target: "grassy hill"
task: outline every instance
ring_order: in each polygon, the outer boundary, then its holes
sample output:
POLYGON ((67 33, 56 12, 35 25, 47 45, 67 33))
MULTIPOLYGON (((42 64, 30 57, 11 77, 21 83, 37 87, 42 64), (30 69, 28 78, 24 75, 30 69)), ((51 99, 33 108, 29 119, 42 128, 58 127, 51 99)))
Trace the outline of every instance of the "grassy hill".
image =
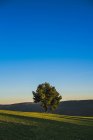
POLYGON ((93 138, 93 117, 86 117, 62 115, 42 113, 28 112, 9 111, 7 110, 0 110, 0 140, 92 140, 93 138))
MULTIPOLYGON (((53 113, 60 114, 69 115, 84 116, 93 116, 93 100, 81 100, 79 101, 65 101, 61 102, 59 106, 55 112, 53 113)), ((41 112, 45 111, 41 108, 40 104, 30 103, 18 103, 20 104, 5 105, 0 105, 0 109, 5 110, 13 110, 18 111, 37 112, 41 112)))

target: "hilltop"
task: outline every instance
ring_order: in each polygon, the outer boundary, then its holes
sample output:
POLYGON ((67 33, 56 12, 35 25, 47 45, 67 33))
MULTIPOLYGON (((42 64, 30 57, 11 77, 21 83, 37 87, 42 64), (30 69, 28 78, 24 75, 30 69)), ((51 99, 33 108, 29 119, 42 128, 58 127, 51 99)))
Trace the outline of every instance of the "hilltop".
MULTIPOLYGON (((59 106, 55 111, 54 113, 59 114, 67 115, 86 116, 93 116, 93 100, 80 100, 76 101, 77 100, 73 101, 62 101, 59 106)), ((41 108, 40 104, 36 104, 32 102, 24 102, 26 103, 21 103, 6 105, 0 105, 0 110, 11 110, 18 111, 33 112, 41 112, 45 111, 41 108)))

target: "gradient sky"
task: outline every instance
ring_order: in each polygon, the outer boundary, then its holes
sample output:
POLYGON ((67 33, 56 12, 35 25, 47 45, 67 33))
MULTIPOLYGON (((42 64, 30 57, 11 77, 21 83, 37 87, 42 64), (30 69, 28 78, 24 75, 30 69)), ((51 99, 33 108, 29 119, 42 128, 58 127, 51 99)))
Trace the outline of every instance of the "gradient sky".
POLYGON ((0 102, 5 104, 10 103, 28 101, 32 101, 32 90, 35 90, 40 83, 47 82, 56 87, 63 97, 63 100, 86 99, 93 99, 93 4, 92 0, 78 0, 74 1, 64 0, 18 0, 1 0, 0 3, 0 102))

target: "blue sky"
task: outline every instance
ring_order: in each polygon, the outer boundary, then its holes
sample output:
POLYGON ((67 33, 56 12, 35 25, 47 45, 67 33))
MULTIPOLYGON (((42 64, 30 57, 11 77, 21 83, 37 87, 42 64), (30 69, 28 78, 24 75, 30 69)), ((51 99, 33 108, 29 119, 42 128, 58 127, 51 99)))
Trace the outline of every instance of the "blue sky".
POLYGON ((35 0, 25 0, 21 1, 13 0, 15 1, 8 0, 0 1, 0 103, 10 103, 26 101, 32 101, 32 90, 35 90, 38 84, 45 82, 48 82, 56 87, 57 90, 62 94, 63 100, 80 99, 93 99, 93 2, 90 0, 80 0, 76 1, 60 0, 47 0, 43 1, 35 0))

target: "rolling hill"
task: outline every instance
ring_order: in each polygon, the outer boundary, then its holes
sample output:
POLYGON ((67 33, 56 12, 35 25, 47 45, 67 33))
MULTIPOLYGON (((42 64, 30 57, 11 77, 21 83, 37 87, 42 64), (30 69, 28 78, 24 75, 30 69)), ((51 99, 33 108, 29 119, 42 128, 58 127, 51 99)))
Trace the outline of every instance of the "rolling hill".
MULTIPOLYGON (((67 115, 82 116, 93 116, 93 100, 80 100, 78 101, 65 101, 61 102, 59 106, 55 111, 54 113, 59 114, 67 115)), ((18 111, 33 112, 43 112, 45 111, 41 108, 40 104, 36 104, 32 102, 29 102, 25 103, 20 103, 8 105, 0 105, 0 110, 13 110, 18 111)))

